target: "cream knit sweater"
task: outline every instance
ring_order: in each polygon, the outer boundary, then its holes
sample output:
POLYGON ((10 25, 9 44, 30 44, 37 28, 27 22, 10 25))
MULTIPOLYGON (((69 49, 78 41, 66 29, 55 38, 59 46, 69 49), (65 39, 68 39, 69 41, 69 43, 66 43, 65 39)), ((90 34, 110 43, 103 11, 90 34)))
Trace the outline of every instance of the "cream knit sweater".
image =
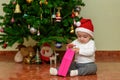
POLYGON ((76 45, 76 47, 80 49, 78 54, 77 52, 75 55, 75 62, 80 63, 84 63, 95 62, 95 51, 96 49, 94 40, 90 40, 88 43, 84 44, 80 43, 77 39, 73 41, 72 44, 76 45))

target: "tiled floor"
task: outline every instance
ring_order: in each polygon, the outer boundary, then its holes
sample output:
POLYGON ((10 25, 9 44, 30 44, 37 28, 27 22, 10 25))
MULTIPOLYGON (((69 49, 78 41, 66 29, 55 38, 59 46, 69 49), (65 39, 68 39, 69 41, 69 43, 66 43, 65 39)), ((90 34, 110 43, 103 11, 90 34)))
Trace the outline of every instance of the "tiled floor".
POLYGON ((11 57, 9 56, 10 57, 4 56, 6 57, 2 56, 0 58, 0 80, 120 80, 120 62, 118 61, 111 61, 110 59, 110 63, 108 59, 106 60, 108 61, 103 60, 105 61, 100 61, 100 60, 96 62, 98 67, 98 70, 96 75, 82 76, 71 77, 67 76, 68 77, 52 76, 50 75, 49 72, 50 65, 48 64, 39 64, 41 65, 33 64, 35 65, 31 64, 15 63, 11 57))

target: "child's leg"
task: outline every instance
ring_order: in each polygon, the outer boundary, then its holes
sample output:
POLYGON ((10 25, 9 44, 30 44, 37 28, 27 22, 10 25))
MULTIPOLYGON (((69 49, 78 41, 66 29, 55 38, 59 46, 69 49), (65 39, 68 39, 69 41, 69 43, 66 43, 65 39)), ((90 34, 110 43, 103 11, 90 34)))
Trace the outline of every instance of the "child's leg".
POLYGON ((77 68, 76 66, 76 62, 72 62, 69 69, 68 73, 70 73, 71 70, 76 70, 77 68))
POLYGON ((80 68, 78 68, 78 75, 85 75, 96 74, 97 70, 97 67, 95 63, 88 63, 86 64, 80 64, 76 65, 80 68))
POLYGON ((77 68, 76 70, 71 70, 70 72, 70 76, 84 75, 96 74, 97 68, 96 64, 94 63, 90 63, 84 64, 78 63, 80 64, 76 64, 77 68))

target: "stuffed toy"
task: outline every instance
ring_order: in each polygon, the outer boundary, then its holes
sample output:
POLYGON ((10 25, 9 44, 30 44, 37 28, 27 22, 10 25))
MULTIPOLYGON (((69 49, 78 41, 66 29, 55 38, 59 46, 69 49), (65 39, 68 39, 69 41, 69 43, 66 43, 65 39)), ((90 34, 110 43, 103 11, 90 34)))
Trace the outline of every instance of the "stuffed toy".
POLYGON ((22 47, 23 48, 26 48, 26 46, 21 44, 17 46, 16 49, 18 49, 18 52, 15 54, 14 61, 18 63, 23 61, 23 56, 20 51, 22 47))
POLYGON ((29 46, 25 48, 21 48, 20 53, 22 54, 24 63, 35 63, 35 59, 34 58, 36 54, 35 51, 32 46, 29 46))
POLYGON ((15 62, 23 62, 28 64, 32 63, 41 63, 41 60, 39 54, 39 49, 37 45, 36 47, 36 45, 32 47, 32 46, 25 47, 27 46, 21 44, 17 46, 18 51, 15 56, 14 58, 15 62), (38 61, 39 59, 39 62, 38 61), (38 62, 36 62, 36 61, 37 61, 38 62))
POLYGON ((18 63, 23 61, 23 57, 21 53, 20 52, 19 50, 15 55, 14 60, 14 61, 18 63))
POLYGON ((52 50, 50 45, 48 43, 44 43, 42 47, 41 46, 40 54, 41 52, 41 57, 42 61, 47 62, 45 63, 50 63, 50 58, 53 54, 53 50, 52 50))

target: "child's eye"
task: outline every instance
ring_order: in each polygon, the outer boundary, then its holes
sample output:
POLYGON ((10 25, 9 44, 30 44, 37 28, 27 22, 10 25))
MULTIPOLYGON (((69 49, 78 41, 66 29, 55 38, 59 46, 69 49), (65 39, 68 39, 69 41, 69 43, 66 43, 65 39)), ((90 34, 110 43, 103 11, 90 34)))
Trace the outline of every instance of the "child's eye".
POLYGON ((84 38, 87 38, 87 36, 84 36, 84 38))

